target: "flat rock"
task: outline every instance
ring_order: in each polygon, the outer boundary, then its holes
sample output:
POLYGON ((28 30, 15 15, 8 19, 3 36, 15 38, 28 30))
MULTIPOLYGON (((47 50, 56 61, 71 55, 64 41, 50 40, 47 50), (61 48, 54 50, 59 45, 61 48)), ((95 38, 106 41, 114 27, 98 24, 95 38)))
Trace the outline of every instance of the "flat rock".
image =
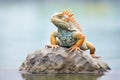
POLYGON ((84 53, 83 51, 79 51, 69 52, 66 50, 69 48, 60 47, 56 49, 48 48, 49 47, 45 47, 28 54, 28 55, 26 59, 22 64, 19 69, 21 72, 28 73, 34 73, 38 74, 43 73, 103 73, 109 70, 110 70, 110 68, 107 63, 103 62, 101 59, 93 58, 88 54, 84 53))

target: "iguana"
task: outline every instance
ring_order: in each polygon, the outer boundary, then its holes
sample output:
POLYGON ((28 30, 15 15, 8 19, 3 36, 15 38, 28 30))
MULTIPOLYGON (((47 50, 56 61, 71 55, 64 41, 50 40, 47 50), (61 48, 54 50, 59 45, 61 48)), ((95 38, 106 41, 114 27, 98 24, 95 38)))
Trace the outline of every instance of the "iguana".
POLYGON ((90 54, 93 58, 97 58, 99 57, 95 56, 95 48, 93 44, 87 41, 86 42, 85 36, 82 32, 81 26, 77 23, 73 16, 73 14, 68 11, 64 11, 62 12, 56 13, 52 16, 51 21, 57 28, 57 31, 52 32, 51 37, 50 35, 50 39, 51 47, 54 48, 58 48, 59 46, 64 47, 70 48, 69 49, 70 52, 78 50, 88 50, 89 48, 90 52, 90 54))

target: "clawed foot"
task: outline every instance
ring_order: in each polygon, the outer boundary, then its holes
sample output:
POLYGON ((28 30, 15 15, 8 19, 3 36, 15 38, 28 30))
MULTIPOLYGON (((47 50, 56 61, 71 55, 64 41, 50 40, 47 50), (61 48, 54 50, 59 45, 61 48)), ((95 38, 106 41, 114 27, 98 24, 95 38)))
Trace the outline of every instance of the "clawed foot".
POLYGON ((96 56, 93 54, 90 55, 94 58, 98 58, 96 59, 102 58, 100 56, 96 56))
POLYGON ((75 46, 73 46, 71 47, 66 51, 72 52, 75 51, 80 51, 81 53, 81 51, 80 47, 75 46))
POLYGON ((57 49, 59 46, 57 45, 46 45, 47 48, 57 49))

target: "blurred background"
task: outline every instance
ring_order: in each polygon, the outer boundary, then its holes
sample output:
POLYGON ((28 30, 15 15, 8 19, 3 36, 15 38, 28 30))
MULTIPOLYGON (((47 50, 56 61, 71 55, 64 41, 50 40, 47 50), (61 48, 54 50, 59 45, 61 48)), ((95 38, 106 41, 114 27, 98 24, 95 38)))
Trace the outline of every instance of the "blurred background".
MULTIPOLYGON (((58 0, 39 0, 31 1, 33 0, 27 1, 28 0, 22 1, 24 0, 18 1, 9 1, 3 0, 5 1, 0 1, 0 70, 9 69, 18 69, 29 53, 34 51, 43 47, 47 44, 50 44, 49 39, 49 37, 52 31, 56 30, 56 27, 51 23, 50 19, 52 15, 56 12, 60 12, 66 10, 70 10, 74 15, 77 22, 82 26, 83 32, 86 36, 87 40, 91 42, 95 45, 96 49, 96 55, 97 55, 101 56, 103 60, 107 62, 112 69, 113 70, 119 70, 120 72, 120 47, 119 43, 120 39, 120 4, 119 6, 120 1, 118 0, 58 0)), ((88 53, 90 51, 86 51, 87 54, 88 53)))

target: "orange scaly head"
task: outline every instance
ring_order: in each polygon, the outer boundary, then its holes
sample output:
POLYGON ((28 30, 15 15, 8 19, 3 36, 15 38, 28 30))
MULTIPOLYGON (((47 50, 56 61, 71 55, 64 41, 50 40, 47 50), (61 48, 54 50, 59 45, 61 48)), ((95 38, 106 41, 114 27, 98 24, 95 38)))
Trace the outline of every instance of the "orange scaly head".
POLYGON ((67 15, 69 20, 75 25, 77 29, 78 29, 82 32, 81 26, 75 21, 75 17, 74 19, 72 12, 71 14, 68 10, 64 10, 66 11, 63 11, 63 15, 67 15))

